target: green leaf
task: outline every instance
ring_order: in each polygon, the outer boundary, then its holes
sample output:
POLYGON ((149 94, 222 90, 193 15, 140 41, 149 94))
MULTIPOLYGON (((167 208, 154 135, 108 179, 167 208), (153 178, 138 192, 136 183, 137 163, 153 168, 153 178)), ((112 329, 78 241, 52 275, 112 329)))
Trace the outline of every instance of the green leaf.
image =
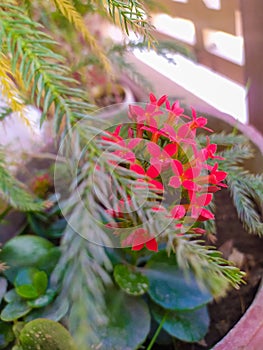
POLYGON ((48 279, 46 274, 44 271, 40 271, 35 268, 29 267, 31 268, 26 268, 22 269, 19 271, 15 280, 15 285, 17 294, 22 297, 28 299, 34 299, 39 297, 40 295, 45 293, 48 283, 48 279))
POLYGON ((12 329, 12 324, 10 324, 0 321, 0 349, 5 349, 8 345, 8 344, 14 340, 14 335, 12 329))
POLYGON ((56 293, 54 290, 50 289, 48 289, 45 294, 40 296, 39 298, 32 300, 30 300, 27 302, 30 307, 35 308, 41 308, 46 306, 50 304, 53 300, 56 294, 56 293))
POLYGON ((206 334, 208 330, 209 326, 209 316, 207 311, 207 307, 203 307, 199 309, 195 310, 187 311, 171 311, 165 310, 161 307, 157 305, 152 303, 152 307, 151 309, 154 317, 159 324, 165 316, 165 321, 163 325, 163 329, 169 334, 183 341, 188 342, 194 342, 202 340, 206 334))
MULTIPOLYGON (((106 300, 108 313, 107 312, 108 320, 108 324, 103 326, 104 325, 98 326, 97 333, 100 343, 100 350, 115 350, 119 349, 126 350, 137 349, 140 344, 142 344, 150 330, 150 316, 148 308, 144 301, 140 298, 129 296, 121 291, 119 291, 114 289, 107 292, 107 296, 106 300)), ((93 347, 96 348, 97 344, 93 347)))
POLYGON ((66 220, 63 218, 54 222, 48 229, 45 234, 46 237, 51 238, 60 238, 63 234, 64 231, 67 224, 66 220))
POLYGON ((1 277, 0 278, 0 305, 1 303, 1 302, 6 292, 7 288, 7 280, 5 278, 1 277))
POLYGON ((16 287, 16 291, 18 295, 25 299, 34 299, 38 297, 39 296, 37 291, 35 287, 32 285, 21 285, 23 286, 16 287))
POLYGON ((48 279, 47 274, 43 271, 39 271, 35 273, 33 277, 33 283, 36 289, 37 289, 38 295, 40 295, 44 294, 47 288, 48 284, 48 279))
POLYGON ((10 290, 5 294, 4 299, 7 303, 10 303, 16 301, 21 301, 21 298, 17 293, 15 289, 12 289, 10 290))
POLYGON ((140 273, 140 272, 132 270, 132 268, 126 265, 116 265, 114 269, 114 277, 116 282, 120 287, 123 290, 128 294, 137 296, 143 294, 147 291, 149 287, 149 283, 148 278, 140 273))
POLYGON ((69 304, 67 300, 65 299, 62 300, 61 298, 57 297, 55 301, 51 304, 46 306, 47 307, 37 309, 36 306, 32 306, 36 308, 36 309, 31 312, 30 313, 30 314, 26 316, 25 321, 28 322, 35 319, 40 318, 46 318, 57 322, 61 320, 67 313, 69 309, 69 304))
POLYGON ((166 251, 155 254, 148 262, 143 272, 149 278, 150 286, 148 292, 152 300, 166 309, 179 310, 189 310, 198 308, 212 300, 211 294, 206 289, 201 289, 197 282, 193 273, 189 272, 187 276, 184 273, 177 265, 175 254, 168 257, 166 251))
POLYGON ((21 268, 28 267, 35 267, 50 273, 54 267, 59 255, 56 248, 56 252, 51 249, 55 246, 53 244, 44 238, 31 235, 24 235, 22 236, 18 236, 12 239, 5 244, 0 254, 0 260, 5 261, 9 268, 4 271, 5 276, 13 283, 18 272, 21 268))
POLYGON ((30 312, 31 311, 31 307, 24 301, 14 301, 16 302, 12 302, 5 306, 1 313, 1 318, 3 321, 8 322, 16 320, 24 316, 30 312))

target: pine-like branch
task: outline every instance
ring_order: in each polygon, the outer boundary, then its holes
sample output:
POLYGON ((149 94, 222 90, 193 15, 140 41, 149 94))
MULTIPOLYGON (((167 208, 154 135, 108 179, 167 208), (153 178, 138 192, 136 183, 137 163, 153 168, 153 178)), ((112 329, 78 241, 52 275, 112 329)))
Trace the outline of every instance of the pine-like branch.
POLYGON ((29 122, 25 114, 25 106, 23 102, 17 87, 14 83, 14 79, 21 83, 20 76, 17 71, 13 73, 11 69, 10 60, 2 53, 0 53, 0 94, 2 98, 14 113, 15 111, 23 121, 29 126, 29 122))
POLYGON ((14 208, 23 211, 41 211, 44 207, 42 202, 36 200, 26 191, 25 186, 16 179, 8 172, 4 158, 4 154, 3 150, 0 150, 0 197, 14 208))
POLYGON ((191 237, 187 238, 186 236, 176 237, 172 234, 168 243, 168 248, 176 253, 178 265, 187 272, 190 268, 194 272, 199 282, 200 283, 208 288, 215 297, 223 296, 230 287, 239 288, 240 284, 244 282, 243 279, 246 273, 241 272, 238 268, 230 264, 230 262, 222 258, 222 254, 214 249, 214 247, 206 246, 202 240, 191 239, 191 237))
POLYGON ((87 44, 91 47, 92 51, 97 57, 102 67, 108 73, 112 73, 111 65, 109 60, 106 55, 102 47, 98 43, 94 37, 89 31, 82 17, 70 0, 52 0, 56 6, 62 14, 70 23, 74 25, 76 29, 83 37, 87 44))
MULTIPOLYGON (((230 133, 226 134, 225 132, 220 132, 222 133, 214 133, 210 135, 209 136, 210 142, 218 145, 227 146, 243 145, 248 143, 248 140, 244 135, 240 134, 230 133)), ((200 144, 200 145, 205 146, 207 142, 207 136, 202 134, 201 134, 199 135, 198 136, 198 140, 200 144)))
MULTIPOLYGON (((111 283, 108 273, 105 270, 105 264, 110 270, 110 264, 103 247, 100 247, 86 240, 73 231, 68 227, 65 232, 61 245, 62 251, 62 257, 55 269, 51 278, 53 283, 60 288, 60 298, 61 302, 65 298, 69 301, 70 305, 69 316, 69 328, 71 333, 74 337, 79 350, 85 350, 94 343, 98 343, 96 332, 96 325, 101 324, 106 322, 105 316, 105 308, 104 299, 105 287, 111 283)), ((93 230, 93 227, 89 227, 87 222, 87 230, 93 230)))
POLYGON ((261 236, 263 235, 263 224, 262 220, 263 216, 262 210, 263 204, 262 198, 263 193, 262 188, 262 184, 256 182, 262 178, 259 176, 258 178, 254 177, 242 168, 236 166, 232 166, 228 171, 227 183, 231 192, 236 209, 239 217, 248 233, 252 233, 261 236))
MULTIPOLYGON (((134 32, 143 36, 145 40, 150 44, 148 45, 153 45, 154 40, 151 34, 153 27, 150 22, 149 16, 146 10, 141 2, 134 0, 123 1, 115 0, 107 0, 108 11, 113 20, 116 24, 120 25, 123 30, 129 35, 129 29, 133 30, 134 32)), ((97 1, 98 3, 101 1, 97 1)))
POLYGON ((57 135, 63 126, 64 132, 71 130, 71 124, 80 119, 90 112, 93 107, 85 101, 85 92, 71 85, 76 85, 76 81, 69 76, 69 69, 63 65, 64 59, 63 57, 53 52, 49 47, 57 44, 49 36, 40 30, 41 26, 27 17, 19 7, 6 3, 0 5, 0 25, 2 29, 2 34, 0 38, 0 46, 6 50, 11 54, 12 73, 18 68, 26 88, 31 92, 31 99, 38 107, 42 107, 42 116, 41 121, 44 121, 50 108, 54 108, 54 128, 57 135))

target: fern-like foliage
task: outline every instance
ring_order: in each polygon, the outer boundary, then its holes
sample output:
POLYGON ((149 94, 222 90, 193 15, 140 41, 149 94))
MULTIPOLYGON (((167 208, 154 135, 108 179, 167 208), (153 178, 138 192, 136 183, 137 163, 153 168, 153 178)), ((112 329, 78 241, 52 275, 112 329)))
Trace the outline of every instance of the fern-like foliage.
POLYGON ((56 45, 55 41, 41 30, 41 26, 27 17, 21 9, 13 4, 13 1, 9 0, 4 4, 0 4, 0 25, 2 29, 2 34, 0 38, 0 46, 4 52, 8 51, 11 55, 10 59, 13 73, 17 68, 21 72, 21 76, 26 88, 30 93, 30 101, 42 108, 42 114, 41 123, 44 121, 50 108, 53 107, 54 111, 54 128, 57 135, 62 125, 64 130, 70 130, 72 123, 81 118, 92 109, 91 105, 85 101, 85 92, 71 85, 76 84, 75 80, 70 77, 68 68, 62 64, 65 59, 50 49, 50 45, 56 45))
POLYGON ((127 34, 129 34, 129 29, 130 29, 143 36, 150 46, 154 42, 152 34, 152 26, 149 19, 149 16, 142 2, 134 0, 123 1, 117 0, 107 0, 106 2, 110 16, 113 18, 114 22, 120 25, 122 29, 126 31, 127 34))
MULTIPOLYGON (((251 144, 247 138, 242 135, 232 133, 232 134, 219 133, 211 135, 210 139, 211 143, 215 143, 220 146, 223 146, 223 150, 219 154, 224 157, 224 160, 215 160, 220 164, 220 168, 228 173, 226 180, 228 186, 232 197, 234 205, 237 211, 238 216, 247 232, 256 234, 262 237, 263 233, 263 191, 262 174, 256 175, 251 174, 248 170, 245 170, 243 164, 245 160, 251 159, 254 155, 254 151, 251 144)), ((202 145, 206 145, 205 136, 201 135, 199 137, 199 141, 202 145)), ((209 163, 214 164, 214 160, 209 163)))
MULTIPOLYGON (((220 146, 225 146, 229 147, 237 145, 243 145, 248 143, 248 139, 243 135, 241 134, 229 133, 222 132, 218 133, 214 133, 210 135, 209 136, 210 142, 216 144, 220 146)), ((198 140, 200 144, 200 145, 205 146, 207 142, 207 138, 206 135, 201 134, 199 135, 198 136, 198 140)))
POLYGON ((215 247, 205 246, 203 241, 193 238, 190 240, 185 237, 177 237, 176 240, 172 234, 171 238, 168 242, 168 247, 172 250, 176 250, 178 264, 186 271, 190 268, 195 272, 199 282, 209 288, 210 291, 216 296, 223 296, 230 285, 238 289, 241 282, 242 284, 245 273, 240 272, 238 268, 230 265, 229 261, 222 258, 222 254, 213 248, 215 247))
MULTIPOLYGON (((17 113, 23 119, 28 126, 29 122, 25 115, 25 106, 21 97, 18 89, 14 82, 14 80, 21 82, 20 78, 20 74, 17 72, 12 72, 10 61, 3 53, 0 53, 0 63, 1 61, 0 70, 0 93, 2 98, 8 105, 12 111, 17 113)), ((4 115, 1 119, 3 119, 4 115)))
POLYGON ((10 204, 13 208, 18 209, 22 211, 41 211, 44 207, 42 202, 36 200, 26 191, 25 186, 16 179, 8 172, 6 163, 4 157, 4 153, 3 149, 0 149, 0 196, 5 202, 10 204))
POLYGON ((62 14, 66 17, 68 21, 74 25, 76 29, 83 37, 89 46, 91 47, 92 51, 97 57, 100 62, 101 66, 104 68, 107 73, 111 73, 111 65, 103 49, 99 46, 98 42, 90 32, 85 24, 83 19, 79 12, 76 9, 73 4, 70 0, 53 0, 56 6, 62 14))
POLYGON ((233 199, 238 215, 242 222, 247 232, 256 234, 262 237, 263 233, 263 223, 262 200, 263 192, 262 185, 256 188, 253 186, 256 186, 252 183, 261 177, 255 178, 246 171, 239 167, 231 167, 228 172, 227 182, 231 192, 233 199))
MULTIPOLYGON (((83 350, 94 343, 95 344, 99 342, 96 335, 96 325, 106 323, 104 297, 105 289, 111 282, 105 269, 105 265, 110 269, 110 264, 103 247, 96 246, 92 243, 85 240, 68 227, 65 232, 61 245, 62 251, 62 257, 57 266, 53 274, 52 279, 53 283, 61 288, 60 293, 61 303, 65 299, 70 302, 69 319, 69 328, 79 349, 83 350)), ((87 230, 93 230, 93 227, 87 226, 87 230)))

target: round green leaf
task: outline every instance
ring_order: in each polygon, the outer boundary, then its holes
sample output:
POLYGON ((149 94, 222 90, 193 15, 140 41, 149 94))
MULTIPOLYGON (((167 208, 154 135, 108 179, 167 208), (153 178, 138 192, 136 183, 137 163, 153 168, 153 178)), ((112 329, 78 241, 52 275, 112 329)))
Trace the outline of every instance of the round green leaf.
POLYGON ((186 276, 182 270, 177 266, 175 255, 167 256, 166 252, 161 252, 154 255, 154 257, 149 261, 144 270, 143 273, 148 277, 150 285, 148 292, 152 300, 166 309, 179 310, 190 310, 201 307, 211 301, 212 297, 208 290, 204 289, 201 289, 197 282, 193 273, 189 272, 186 276))
POLYGON ((0 321, 0 349, 5 349, 8 345, 8 344, 14 340, 14 334, 12 330, 12 324, 10 324, 0 321))
POLYGON ((31 350, 35 349, 44 350, 76 350, 76 345, 75 347, 74 341, 67 329, 59 323, 52 320, 46 319, 36 319, 26 324, 22 330, 19 336, 19 342, 24 350, 31 350))
POLYGON ((5 244, 0 253, 0 260, 5 261, 9 268, 4 271, 5 276, 13 283, 18 272, 21 268, 26 267, 34 267, 45 271, 49 273, 53 270, 50 267, 50 258, 49 254, 54 246, 51 242, 41 237, 30 235, 21 235, 23 236, 18 236, 12 239, 5 244))
POLYGON ((163 325, 163 329, 169 334, 183 341, 188 342, 196 342, 202 340, 206 334, 208 330, 209 326, 209 317, 207 307, 203 307, 199 309, 188 311, 176 311, 166 310, 159 306, 155 304, 151 309, 153 316, 160 324, 165 316, 165 321, 163 325))
POLYGON ((5 294, 4 299, 7 303, 18 301, 21 301, 22 300, 20 296, 17 293, 15 289, 12 289, 10 290, 5 294))
POLYGON ((37 291, 35 287, 32 285, 21 285, 23 286, 16 287, 16 290, 17 294, 23 298, 28 299, 34 299, 38 297, 39 296, 37 291))
POLYGON ((47 288, 48 284, 48 279, 47 274, 43 271, 38 271, 34 274, 33 279, 33 284, 35 287, 38 293, 38 295, 40 295, 44 294, 47 288))
POLYGON ((56 294, 57 293, 53 290, 51 289, 48 289, 45 294, 40 296, 39 298, 32 300, 30 300, 28 301, 28 305, 33 308, 41 308, 46 306, 50 304, 53 300, 56 294))
POLYGON ((132 268, 126 265, 116 265, 114 269, 114 277, 116 282, 120 287, 123 290, 128 294, 137 296, 143 294, 147 291, 149 287, 149 283, 148 278, 140 273, 140 272, 132 270, 132 268))
POLYGON ((6 305, 2 311, 1 314, 1 319, 6 322, 8 322, 16 320, 24 316, 30 312, 31 311, 31 307, 24 301, 15 301, 17 302, 12 302, 6 305))
POLYGON ((45 292, 48 284, 48 279, 46 274, 44 271, 40 271, 35 268, 31 267, 27 268, 20 269, 16 277, 15 282, 16 291, 18 295, 24 298, 29 299, 34 299, 38 297, 45 292))
POLYGON ((40 318, 44 318, 52 320, 57 322, 61 320, 67 313, 69 308, 69 304, 67 300, 66 299, 62 299, 58 297, 53 303, 46 306, 42 308, 36 308, 30 312, 30 314, 25 317, 25 321, 28 322, 35 319, 40 318))
POLYGON ((129 350, 136 349, 143 343, 149 332, 150 328, 150 314, 146 303, 140 298, 135 298, 115 289, 107 292, 107 299, 106 297, 108 324, 106 325, 102 325, 97 328, 97 335, 99 340, 98 344, 94 344, 93 346, 95 349, 97 345, 100 350, 129 350))
POLYGON ((1 277, 0 278, 0 305, 1 303, 1 302, 6 292, 7 288, 7 280, 5 278, 1 277))

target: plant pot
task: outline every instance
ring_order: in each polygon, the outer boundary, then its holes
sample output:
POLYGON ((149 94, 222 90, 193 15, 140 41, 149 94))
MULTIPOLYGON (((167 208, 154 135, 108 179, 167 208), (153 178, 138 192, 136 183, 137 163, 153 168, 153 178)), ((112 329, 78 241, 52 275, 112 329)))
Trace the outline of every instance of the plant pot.
MULTIPOLYGON (((212 349, 215 350, 228 350, 232 349, 237 350, 245 349, 250 350, 261 350, 263 342, 263 322, 262 318, 263 308, 263 286, 261 282, 256 295, 251 305, 231 330, 225 335, 223 339, 216 344, 212 349)), ((253 127, 239 123, 233 118, 227 115, 222 115, 222 118, 208 117, 210 127, 217 132, 222 131, 230 132, 234 129, 243 134, 249 139, 253 146, 255 154, 254 158, 248 160, 245 165, 251 172, 260 173, 263 171, 263 136, 253 128, 253 127)), ((248 240, 251 238, 248 234, 248 240)))
MULTIPOLYGON (((133 93, 131 89, 127 84, 123 83, 120 82, 116 87, 120 92, 120 93, 123 97, 123 98, 122 102, 113 103, 113 104, 103 107, 102 107, 96 111, 96 116, 101 119, 106 119, 106 120, 114 117, 115 121, 115 117, 119 117, 123 115, 127 116, 127 109, 128 105, 135 102, 135 98, 133 93)), ((107 93, 107 89, 100 92, 103 93, 107 93)))
POLYGON ((228 334, 218 343, 213 347, 213 350, 227 350, 232 349, 239 350, 243 349, 256 350, 261 350, 263 342, 263 321, 262 317, 263 311, 263 284, 261 283, 257 294, 253 302, 249 308, 240 320, 228 334))

